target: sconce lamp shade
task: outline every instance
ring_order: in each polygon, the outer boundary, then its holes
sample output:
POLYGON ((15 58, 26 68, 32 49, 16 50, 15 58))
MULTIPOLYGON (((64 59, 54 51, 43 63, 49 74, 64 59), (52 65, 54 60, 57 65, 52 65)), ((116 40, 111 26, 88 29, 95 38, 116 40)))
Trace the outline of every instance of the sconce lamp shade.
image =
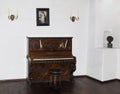
POLYGON ((9 18, 12 22, 13 20, 18 18, 19 17, 12 14, 8 16, 8 20, 9 18))
POLYGON ((77 22, 79 19, 79 17, 75 16, 71 16, 70 19, 73 23, 76 19, 77 22))
POLYGON ((11 11, 8 9, 8 19, 12 21, 16 19, 18 19, 18 10, 15 11, 17 12, 11 11))
POLYGON ((7 17, 12 21, 14 20, 15 16, 16 15, 11 15, 7 17))
POLYGON ((71 17, 70 18, 73 23, 75 20, 75 16, 73 16, 71 17))

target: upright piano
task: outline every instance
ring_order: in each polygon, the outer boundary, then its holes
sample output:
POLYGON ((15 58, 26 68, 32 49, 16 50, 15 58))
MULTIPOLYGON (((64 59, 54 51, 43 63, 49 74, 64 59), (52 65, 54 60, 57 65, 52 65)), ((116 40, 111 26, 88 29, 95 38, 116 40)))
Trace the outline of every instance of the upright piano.
POLYGON ((45 82, 49 82, 49 73, 50 69, 61 69, 61 80, 64 81, 69 81, 73 80, 73 73, 76 69, 76 57, 72 55, 72 37, 27 37, 28 51, 27 57, 28 65, 28 76, 27 78, 28 82, 32 83, 45 82))

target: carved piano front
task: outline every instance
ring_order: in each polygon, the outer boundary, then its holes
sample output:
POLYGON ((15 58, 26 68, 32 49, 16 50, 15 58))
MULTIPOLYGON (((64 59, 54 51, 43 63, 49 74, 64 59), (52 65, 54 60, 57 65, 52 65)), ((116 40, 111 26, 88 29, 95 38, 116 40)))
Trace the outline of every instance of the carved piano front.
POLYGON ((29 37, 27 38, 28 42, 28 53, 27 57, 28 61, 28 78, 27 78, 30 83, 43 82, 49 82, 49 70, 52 69, 61 69, 62 73, 61 76, 61 80, 64 81, 71 81, 73 78, 73 73, 76 69, 76 64, 75 66, 76 60, 76 59, 72 54, 72 37, 58 37, 60 38, 54 37, 29 37))

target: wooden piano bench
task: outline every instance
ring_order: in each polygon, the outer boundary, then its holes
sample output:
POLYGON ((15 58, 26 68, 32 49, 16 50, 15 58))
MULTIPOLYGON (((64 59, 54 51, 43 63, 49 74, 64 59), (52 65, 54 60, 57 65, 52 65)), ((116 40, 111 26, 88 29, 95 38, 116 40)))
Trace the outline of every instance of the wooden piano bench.
POLYGON ((60 89, 61 87, 61 69, 50 69, 49 73, 50 77, 50 87, 54 89, 60 89))

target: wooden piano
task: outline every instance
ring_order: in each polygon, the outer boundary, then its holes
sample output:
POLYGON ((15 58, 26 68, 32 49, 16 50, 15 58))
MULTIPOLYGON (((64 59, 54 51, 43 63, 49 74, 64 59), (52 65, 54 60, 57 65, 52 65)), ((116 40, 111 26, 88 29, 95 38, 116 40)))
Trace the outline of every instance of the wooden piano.
POLYGON ((45 82, 49 82, 49 70, 52 69, 61 69, 62 73, 61 74, 61 80, 64 81, 71 81, 73 78, 73 73, 76 69, 76 56, 75 58, 72 54, 72 37, 27 37, 28 45, 28 53, 27 57, 28 63, 28 76, 27 78, 28 82, 32 83, 45 82))

